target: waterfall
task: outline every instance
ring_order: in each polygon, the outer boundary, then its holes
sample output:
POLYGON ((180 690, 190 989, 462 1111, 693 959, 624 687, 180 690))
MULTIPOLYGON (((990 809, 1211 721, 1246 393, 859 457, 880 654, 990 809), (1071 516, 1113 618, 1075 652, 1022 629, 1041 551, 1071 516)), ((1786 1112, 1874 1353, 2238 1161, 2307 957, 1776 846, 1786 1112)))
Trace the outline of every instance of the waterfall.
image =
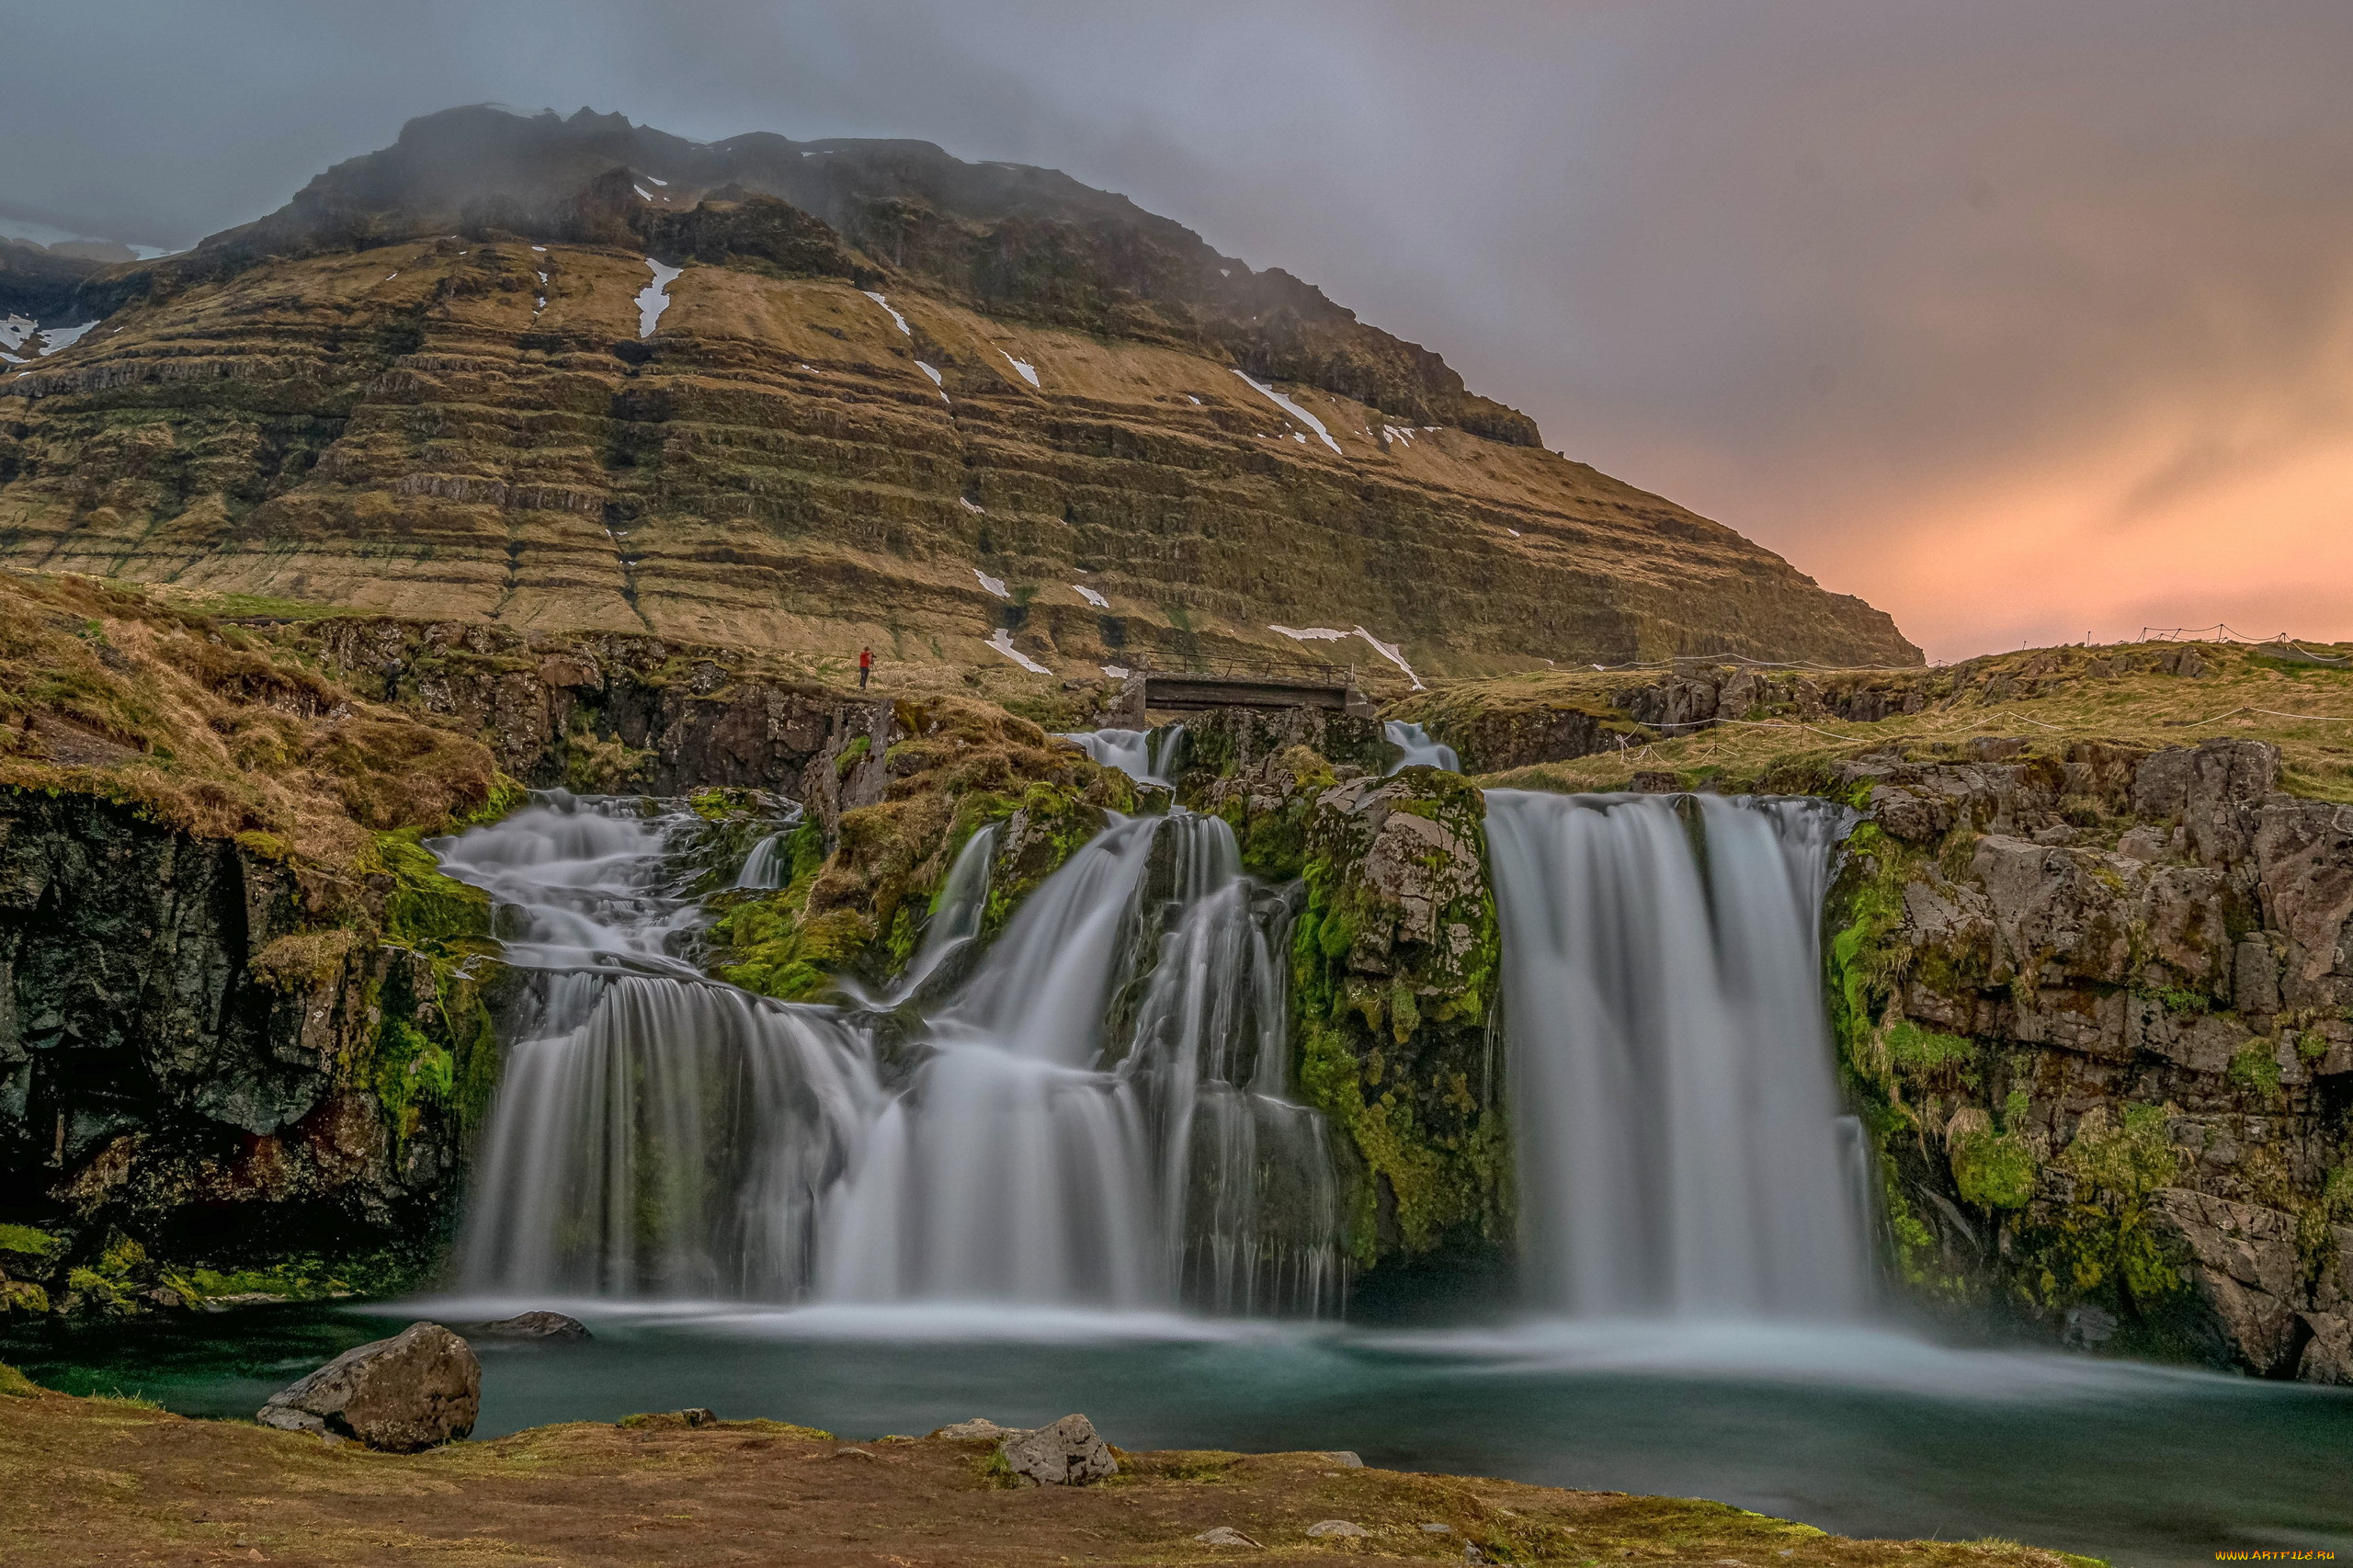
POLYGON ((513 1026, 506 1072, 486 1131, 457 1261, 461 1279, 483 1290, 705 1298, 790 1296, 803 1285, 815 1246, 814 1195, 844 1165, 880 1092, 862 1035, 824 1010, 782 1007, 708 982, 677 950, 699 922, 699 911, 667 883, 667 838, 691 817, 640 818, 627 803, 577 801, 559 791, 495 824, 434 846, 448 874, 489 890, 499 907, 507 959, 539 982, 513 1026))
POLYGON ((1392 775, 1407 767, 1428 766, 1452 772, 1461 772, 1460 759, 1453 747, 1429 738, 1422 724, 1390 720, 1383 727, 1388 743, 1401 749, 1402 756, 1388 771, 1392 775))
POLYGON ((796 805, 785 819, 782 827, 759 840, 746 857, 733 885, 741 890, 773 891, 785 887, 790 880, 790 868, 786 850, 792 831, 801 822, 801 812, 796 805))
POLYGON ((996 835, 986 828, 964 845, 942 885, 922 948, 889 997, 859 1009, 781 1006, 707 979, 688 960, 702 914, 668 879, 668 840, 691 816, 641 816, 632 803, 574 800, 557 792, 499 823, 435 845, 447 872, 493 892, 510 963, 533 974, 485 1137, 458 1255, 460 1282, 483 1292, 864 1301, 972 1299, 1232 1312, 1313 1312, 1336 1304, 1342 1282, 1338 1181, 1324 1119, 1286 1099, 1288 900, 1245 878, 1227 824, 1188 813, 1114 821, 1031 895, 967 975, 939 966, 977 939, 996 835), (919 982, 938 971, 954 989, 925 1004, 919 982))
POLYGON ((1527 1263, 1533 1297, 1545 1307, 1582 1314, 1843 1316, 1865 1300, 1862 1233, 1819 995, 1818 918, 1840 815, 1823 801, 1647 796, 1566 796, 1491 790, 1487 824, 1503 938, 1506 1010, 1527 1263))
POLYGON ((1097 764, 1119 769, 1138 781, 1167 787, 1173 786, 1174 771, 1182 756, 1186 732, 1180 723, 1146 731, 1109 728, 1088 732, 1064 733, 1056 737, 1080 745, 1097 764))
POLYGON ((1081 850, 1022 906, 964 989, 925 1031, 930 1055, 878 1122, 826 1217, 822 1292, 837 1300, 983 1299, 1094 1302, 1130 1308, 1187 1301, 1218 1311, 1314 1311, 1338 1295, 1338 1192, 1323 1119, 1279 1097, 1285 1040, 1279 929, 1288 913, 1242 876, 1231 831, 1221 820, 1182 813, 1120 821, 1081 850), (1145 964, 1132 1027, 1118 1028, 1118 995, 1145 964))
POLYGON ((909 994, 949 957, 978 937, 990 888, 993 859, 1000 831, 995 824, 975 830, 958 854, 933 903, 923 940, 892 995, 894 1002, 909 994))

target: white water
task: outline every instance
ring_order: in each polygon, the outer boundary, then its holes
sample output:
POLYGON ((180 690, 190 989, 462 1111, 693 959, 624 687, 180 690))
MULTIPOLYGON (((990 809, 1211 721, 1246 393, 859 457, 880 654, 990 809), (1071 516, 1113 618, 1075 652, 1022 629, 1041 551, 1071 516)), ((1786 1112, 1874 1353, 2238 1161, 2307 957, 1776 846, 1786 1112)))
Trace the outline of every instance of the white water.
POLYGON ((783 827, 758 841, 747 856, 733 884, 739 890, 773 891, 784 888, 790 880, 790 867, 787 846, 793 829, 799 825, 801 813, 797 804, 788 815, 783 827))
POLYGON ((1538 1305, 1586 1316, 1841 1317, 1865 1301, 1864 1225, 1834 1089, 1820 1001, 1817 923, 1838 817, 1823 802, 1691 796, 1563 796, 1491 790, 1487 822, 1500 915, 1527 1275, 1538 1305))
POLYGON ((1431 739, 1421 724, 1390 720, 1384 726, 1385 738, 1404 754, 1389 771, 1392 775, 1407 767, 1427 766, 1459 773, 1461 769, 1459 757, 1453 747, 1431 739))
POLYGON ((501 908, 509 961, 541 974, 522 1017, 517 1019, 460 1243, 458 1274, 470 1289, 646 1296, 787 1298, 799 1288, 813 1242, 815 1195, 841 1166, 880 1094, 864 1037, 823 1009, 780 1007, 704 980, 676 950, 699 920, 698 909, 665 885, 666 840, 687 818, 639 819, 628 802, 576 801, 559 793, 497 824, 436 846, 449 874, 489 890, 501 908))
MULTIPOLYGON (((682 955, 700 917, 665 881, 670 838, 693 827, 689 814, 642 820, 631 804, 555 797, 437 847, 449 873, 494 892, 514 964, 539 972, 492 1115, 459 1255, 459 1287, 478 1294, 550 1293, 640 1300, 880 1302, 974 1300, 1164 1311, 1186 1302, 1224 1312, 1315 1312, 1338 1299, 1338 1191, 1324 1122, 1285 1098, 1284 902, 1242 877, 1231 830, 1213 817, 1119 818, 1029 897, 952 996, 927 1017, 774 1004, 703 978, 682 955)), ((882 1006, 896 1006, 980 932, 995 835, 971 840, 949 872, 921 950, 882 1006)))
POLYGON ((1080 745, 1097 765, 1117 768, 1140 782, 1166 786, 1173 785, 1174 771, 1182 757, 1186 732, 1180 723, 1147 731, 1110 728, 1061 734, 1057 737, 1080 745))

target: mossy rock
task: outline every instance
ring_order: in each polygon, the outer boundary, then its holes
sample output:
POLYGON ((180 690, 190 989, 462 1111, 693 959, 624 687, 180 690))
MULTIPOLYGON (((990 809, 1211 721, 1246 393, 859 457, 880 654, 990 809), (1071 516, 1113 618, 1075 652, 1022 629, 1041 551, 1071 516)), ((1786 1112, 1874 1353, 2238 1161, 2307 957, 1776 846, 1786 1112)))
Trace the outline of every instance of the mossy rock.
POLYGON ((1457 776, 1419 768, 1392 780, 1357 779, 1320 792, 1306 833, 1305 898, 1292 946, 1299 1090, 1335 1121, 1352 1158, 1347 1248, 1359 1267, 1451 1247, 1501 1247, 1509 1241, 1512 1210, 1508 1139, 1488 1048, 1500 945, 1493 892, 1485 870, 1484 797, 1457 776))

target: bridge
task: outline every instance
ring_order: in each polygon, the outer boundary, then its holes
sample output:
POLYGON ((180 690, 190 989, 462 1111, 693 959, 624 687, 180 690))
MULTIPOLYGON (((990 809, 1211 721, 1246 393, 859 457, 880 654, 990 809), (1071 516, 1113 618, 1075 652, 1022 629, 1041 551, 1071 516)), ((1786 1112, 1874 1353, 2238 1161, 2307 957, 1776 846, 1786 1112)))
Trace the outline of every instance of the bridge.
POLYGON ((1131 665, 1117 710, 1141 728, 1144 710, 1193 711, 1229 707, 1266 709, 1314 708, 1370 716, 1375 709, 1358 686, 1353 667, 1302 662, 1207 658, 1188 660, 1181 670, 1131 665))

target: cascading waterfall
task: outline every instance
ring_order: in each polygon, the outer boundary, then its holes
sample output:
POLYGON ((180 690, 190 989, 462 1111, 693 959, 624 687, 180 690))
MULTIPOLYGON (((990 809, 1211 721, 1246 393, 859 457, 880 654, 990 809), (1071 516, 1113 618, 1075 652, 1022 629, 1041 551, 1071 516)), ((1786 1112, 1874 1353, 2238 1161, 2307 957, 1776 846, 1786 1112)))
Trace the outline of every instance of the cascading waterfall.
POLYGON ((1057 736, 1079 745, 1098 765, 1119 769, 1138 781, 1166 787, 1172 785, 1175 770, 1182 757, 1186 733, 1183 724, 1172 724, 1151 730, 1106 729, 1062 733, 1057 736))
POLYGON ((1488 791, 1488 831, 1503 940, 1506 1005, 1529 1287, 1540 1305, 1579 1314, 1844 1316, 1865 1301, 1863 1228, 1836 1101, 1819 993, 1818 919, 1840 816, 1824 802, 1691 796, 1563 796, 1499 790, 1488 791))
POLYGON ((759 840, 747 856, 733 885, 739 889, 756 891, 773 891, 785 887, 790 877, 790 865, 787 846, 792 832, 801 821, 801 811, 796 804, 786 817, 780 828, 759 840))
POLYGON ((1428 766, 1452 772, 1461 772, 1460 759, 1454 748, 1431 738, 1421 724, 1399 721, 1388 721, 1384 726, 1385 739, 1402 752, 1401 757, 1388 771, 1392 775, 1407 767, 1428 766))
POLYGON ((1131 1309, 1184 1300, 1219 1311, 1313 1311, 1336 1298, 1338 1198, 1323 1119, 1279 1098, 1284 1012, 1276 929, 1286 913, 1242 876, 1231 831, 1218 819, 1180 814, 1122 820, 1082 849, 1022 906, 956 1001, 928 1023, 924 1041, 932 1053, 879 1120, 827 1215, 822 1293, 839 1300, 989 1299, 1097 1302, 1131 1309), (1148 961, 1131 1028, 1118 1028, 1119 994, 1148 961))
POLYGON ((980 934, 991 881, 992 863, 1000 831, 995 824, 977 829, 961 849, 934 902, 922 942, 888 998, 894 1003, 906 997, 952 955, 972 943, 980 934))
MULTIPOLYGON (((704 978, 680 953, 701 916, 666 881, 667 835, 692 818, 640 818, 633 806, 551 796, 500 823, 436 845, 448 872, 494 893, 515 965, 539 972, 493 1113, 458 1260, 461 1284, 479 1291, 869 1301, 983 1299, 1141 1308, 1188 1303, 1221 1312, 1314 1312, 1337 1301, 1339 1197, 1324 1119, 1284 1098, 1286 903, 1243 876, 1230 828, 1188 813, 1117 820, 1032 894, 947 1000, 878 1034, 878 1013, 774 1004, 704 978)), ((924 979, 978 937, 995 836, 983 829, 950 868, 916 959, 880 1007, 914 1008, 924 979)))
POLYGON ((674 950, 699 919, 696 906, 665 885, 667 835, 691 818, 640 819, 632 803, 576 801, 558 792, 495 824, 435 846, 449 874, 489 891, 500 908, 508 960, 540 978, 516 1024, 458 1256, 460 1278, 483 1290, 681 1297, 789 1297, 804 1284, 814 1249, 816 1195, 844 1165, 881 1094, 864 1035, 824 1009, 781 1007, 708 981, 674 950))

